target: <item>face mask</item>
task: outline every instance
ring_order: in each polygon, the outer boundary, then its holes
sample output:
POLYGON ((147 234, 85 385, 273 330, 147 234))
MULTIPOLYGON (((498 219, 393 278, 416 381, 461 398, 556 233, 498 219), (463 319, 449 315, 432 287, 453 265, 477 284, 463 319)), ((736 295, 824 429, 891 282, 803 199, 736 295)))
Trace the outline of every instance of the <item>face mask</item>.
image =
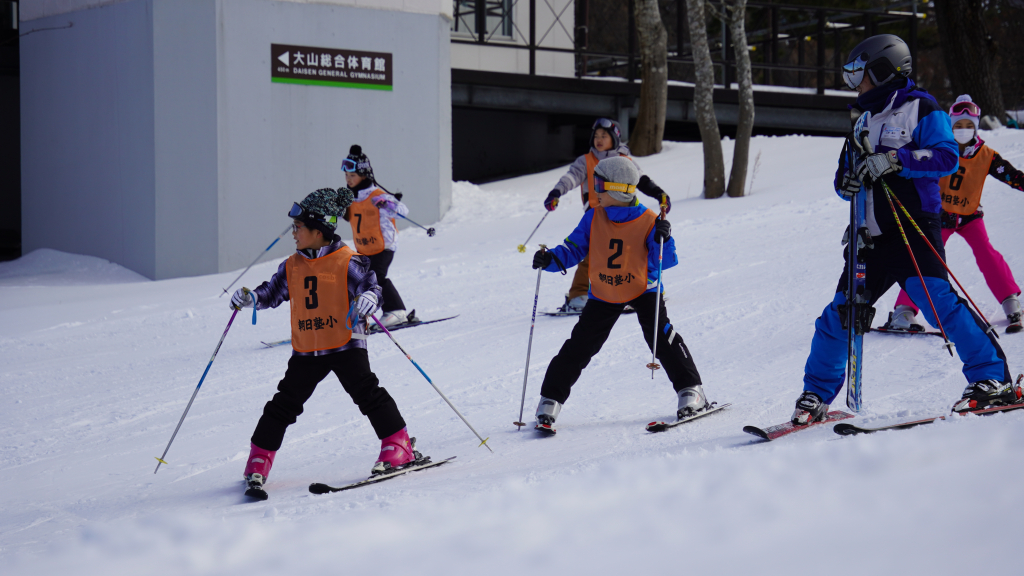
POLYGON ((975 129, 971 128, 972 129, 954 129, 953 132, 954 138, 958 143, 963 144, 967 144, 974 138, 975 134, 975 129))

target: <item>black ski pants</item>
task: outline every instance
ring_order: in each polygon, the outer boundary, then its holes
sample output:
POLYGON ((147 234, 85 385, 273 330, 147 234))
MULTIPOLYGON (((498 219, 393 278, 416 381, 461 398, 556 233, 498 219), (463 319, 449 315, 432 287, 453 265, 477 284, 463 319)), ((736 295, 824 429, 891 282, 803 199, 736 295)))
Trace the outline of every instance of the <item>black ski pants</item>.
POLYGON ((406 310, 405 305, 397 290, 391 281, 387 276, 388 270, 394 258, 395 252, 390 250, 384 250, 379 253, 368 257, 370 261, 370 269, 375 272, 377 284, 382 288, 383 301, 382 306, 383 313, 386 313, 397 310, 406 310))
MULTIPOLYGON (((570 394, 571 387, 577 382, 583 370, 600 350, 627 303, 613 304, 590 298, 587 302, 580 317, 569 338, 549 364, 541 389, 541 395, 564 404, 570 394)), ((701 379, 691 355, 682 338, 671 326, 663 300, 655 293, 645 293, 628 303, 634 308, 649 349, 652 345, 652 333, 656 303, 660 301, 657 357, 677 392, 684 388, 701 384, 701 379)))
POLYGON ((266 405, 251 439, 253 444, 266 450, 275 451, 280 448, 287 427, 296 422, 297 417, 303 412, 303 405, 310 397, 318 384, 333 371, 362 414, 368 417, 378 437, 383 439, 397 432, 406 426, 395 402, 386 390, 380 386, 377 378, 370 368, 367 351, 361 348, 354 348, 321 356, 294 355, 290 358, 286 372, 278 387, 278 391, 266 405))

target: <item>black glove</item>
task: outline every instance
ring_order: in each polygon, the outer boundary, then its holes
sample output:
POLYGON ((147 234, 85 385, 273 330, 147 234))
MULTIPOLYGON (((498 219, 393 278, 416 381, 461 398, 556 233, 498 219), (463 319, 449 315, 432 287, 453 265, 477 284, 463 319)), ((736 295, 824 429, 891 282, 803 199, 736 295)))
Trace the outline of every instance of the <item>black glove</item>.
POLYGON ((862 184, 861 180, 852 172, 847 172, 844 176, 840 187, 836 192, 845 199, 851 199, 856 194, 860 192, 862 184))
POLYGON ((654 241, 659 243, 668 240, 671 236, 671 226, 670 222, 664 219, 658 219, 655 225, 654 234, 654 241))
POLYGON ((544 203, 545 208, 549 211, 554 211, 558 204, 561 193, 556 190, 552 190, 548 195, 544 203))
POLYGON ((553 257, 552 253, 546 250, 540 250, 535 253, 533 261, 533 269, 545 269, 552 261, 553 257))

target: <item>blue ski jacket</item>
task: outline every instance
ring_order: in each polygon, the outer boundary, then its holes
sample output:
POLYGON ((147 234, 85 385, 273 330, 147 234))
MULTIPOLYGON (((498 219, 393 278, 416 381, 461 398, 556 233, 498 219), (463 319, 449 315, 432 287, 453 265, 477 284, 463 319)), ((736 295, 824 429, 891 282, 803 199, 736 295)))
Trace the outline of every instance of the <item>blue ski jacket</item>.
MULTIPOLYGON (((899 173, 888 175, 882 178, 915 219, 919 217, 937 217, 942 207, 938 179, 956 171, 959 164, 959 149, 953 137, 949 117, 930 94, 917 88, 912 80, 907 79, 882 85, 860 95, 852 107, 872 114, 867 126, 870 140, 876 152, 897 151, 897 156, 903 168, 899 173)), ((896 231, 896 224, 882 186, 877 186, 868 198, 867 225, 873 235, 896 231)), ((837 192, 849 165, 847 154, 841 154, 834 184, 837 192)))
MULTIPOLYGON (((565 239, 563 244, 555 247, 550 250, 557 259, 567 268, 574 266, 584 259, 589 253, 590 234, 594 210, 588 210, 572 233, 565 239)), ((648 281, 645 293, 657 291, 658 286, 659 244, 654 239, 654 229, 646 238, 646 245, 648 252, 648 281)), ((610 207, 604 209, 612 222, 621 223, 634 220, 650 209, 640 203, 634 198, 633 205, 626 207, 610 207)), ((671 237, 665 241, 662 265, 663 271, 679 264, 675 249, 674 238, 671 237)), ((551 272, 561 271, 554 260, 545 270, 551 272)), ((588 297, 596 299, 592 292, 588 292, 588 297)))

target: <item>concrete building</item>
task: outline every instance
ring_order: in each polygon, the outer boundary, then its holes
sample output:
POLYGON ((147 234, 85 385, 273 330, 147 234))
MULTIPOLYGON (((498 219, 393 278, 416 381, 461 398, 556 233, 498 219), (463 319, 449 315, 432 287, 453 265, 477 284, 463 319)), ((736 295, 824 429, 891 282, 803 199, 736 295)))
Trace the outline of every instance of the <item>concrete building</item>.
MULTIPOLYGON (((105 258, 155 279, 221 272, 242 268, 291 222, 285 215, 291 204, 317 188, 342 186, 340 165, 351 144, 359 143, 371 160, 379 182, 392 191, 402 191, 413 216, 424 225, 438 221, 451 203, 451 0, 41 0, 20 6, 22 235, 23 253, 44 247, 105 258)), ((280 242, 271 255, 281 257, 291 252, 290 242, 280 242)))

